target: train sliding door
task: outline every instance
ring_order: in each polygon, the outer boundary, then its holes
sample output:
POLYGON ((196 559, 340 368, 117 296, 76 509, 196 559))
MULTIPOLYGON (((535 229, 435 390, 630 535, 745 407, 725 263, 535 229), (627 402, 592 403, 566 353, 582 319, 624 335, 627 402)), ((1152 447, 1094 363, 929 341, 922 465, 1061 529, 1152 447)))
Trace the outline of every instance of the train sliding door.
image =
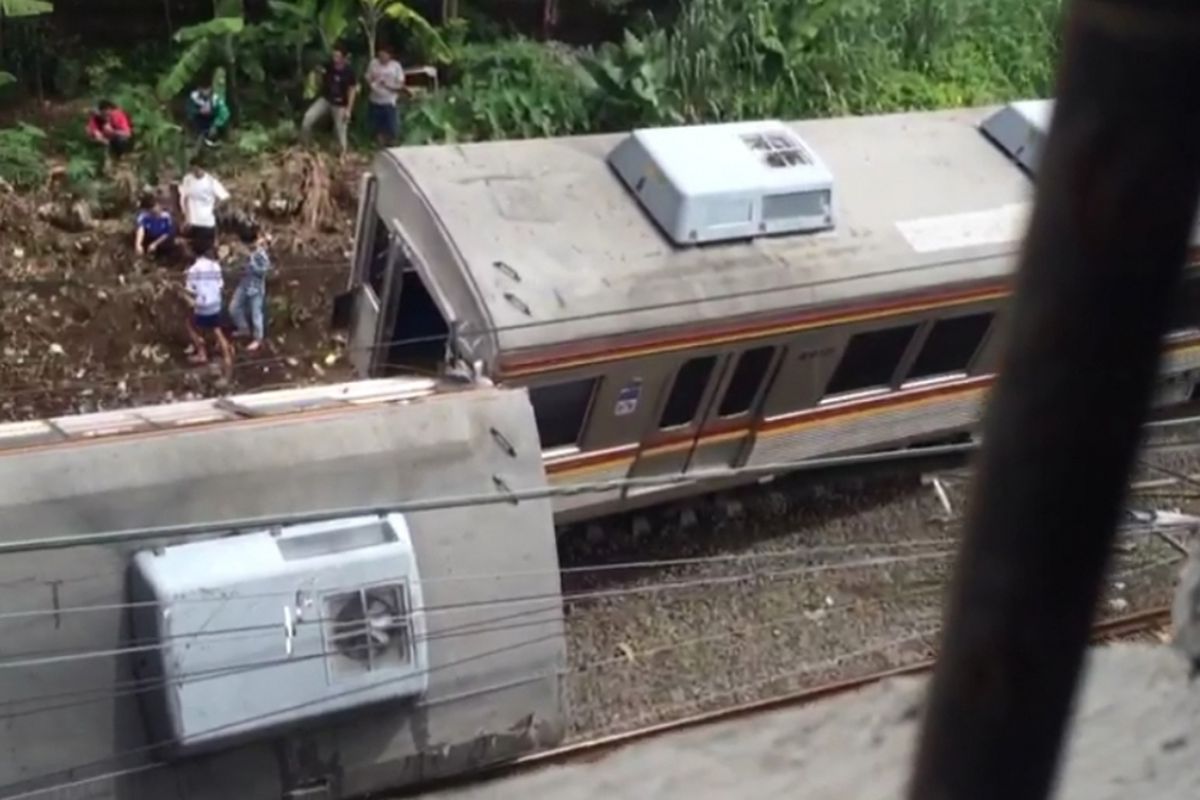
POLYGON ((751 444, 756 422, 761 418, 762 401, 771 387, 784 347, 771 344, 747 348, 726 357, 727 365, 717 391, 713 393, 701 421, 686 471, 691 471, 737 466, 743 461, 751 444))
MULTIPOLYGON (((733 466, 743 458, 765 395, 778 364, 780 347, 768 344, 738 351, 695 356, 685 361, 667 381, 654 427, 644 435, 638 455, 630 471, 630 477, 664 476, 717 467, 733 466)), ((670 487, 628 488, 626 496, 634 496, 670 487)))
MULTIPOLYGON (((630 477, 653 477, 679 474, 686 471, 707 408, 721 381, 728 359, 726 353, 694 356, 680 365, 675 372, 667 377, 660 393, 660 407, 649 430, 643 435, 638 454, 629 472, 630 477)), ((672 488, 672 486, 630 487, 626 489, 626 496, 636 496, 672 488)))

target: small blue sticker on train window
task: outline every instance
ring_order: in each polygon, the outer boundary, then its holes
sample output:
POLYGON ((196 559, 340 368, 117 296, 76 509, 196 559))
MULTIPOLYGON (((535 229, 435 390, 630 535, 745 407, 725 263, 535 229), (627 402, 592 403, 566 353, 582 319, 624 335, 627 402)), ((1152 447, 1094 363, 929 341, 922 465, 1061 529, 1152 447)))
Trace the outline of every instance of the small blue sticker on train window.
POLYGON ((614 415, 621 416, 632 414, 637 408, 641 393, 642 383, 640 379, 635 379, 620 389, 614 407, 614 415))

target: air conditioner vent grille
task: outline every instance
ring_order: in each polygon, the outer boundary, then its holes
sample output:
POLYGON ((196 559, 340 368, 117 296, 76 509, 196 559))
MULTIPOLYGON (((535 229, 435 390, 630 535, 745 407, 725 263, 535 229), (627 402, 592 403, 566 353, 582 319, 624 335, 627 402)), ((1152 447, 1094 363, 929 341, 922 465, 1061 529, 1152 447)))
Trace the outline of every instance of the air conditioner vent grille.
POLYGON ((407 668, 413 661, 411 625, 407 588, 402 582, 327 595, 324 600, 325 640, 331 680, 341 680, 380 670, 407 668))

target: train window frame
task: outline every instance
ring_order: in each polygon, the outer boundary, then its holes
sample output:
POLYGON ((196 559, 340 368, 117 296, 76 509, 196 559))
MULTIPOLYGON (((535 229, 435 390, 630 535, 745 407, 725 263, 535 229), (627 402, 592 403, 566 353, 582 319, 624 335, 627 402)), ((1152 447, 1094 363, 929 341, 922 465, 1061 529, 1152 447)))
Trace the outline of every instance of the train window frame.
POLYGON ((752 413, 756 404, 760 399, 771 376, 771 369, 778 355, 779 345, 768 344, 744 349, 737 354, 729 378, 722 388, 720 401, 716 405, 716 417, 720 419, 732 419, 752 413), (739 373, 749 356, 766 352, 766 357, 758 374, 754 377, 752 389, 740 399, 744 399, 745 403, 730 411, 726 411, 726 403, 730 400, 731 392, 739 378, 746 380, 739 373))
POLYGON ((672 375, 669 389, 664 394, 664 398, 656 419, 656 428, 660 431, 685 429, 696 424, 702 410, 703 400, 711 384, 719 362, 719 354, 709 354, 692 356, 679 365, 672 375), (686 420, 669 423, 665 421, 676 397, 676 390, 682 386, 680 378, 691 365, 708 362, 702 381, 693 395, 694 401, 690 416, 686 420))
POLYGON ((549 382, 527 387, 542 453, 560 453, 577 452, 581 449, 583 440, 589 425, 602 382, 602 376, 590 376, 555 382, 549 382), (538 397, 545 397, 544 392, 586 387, 586 398, 581 406, 577 403, 568 418, 571 422, 565 429, 574 428, 576 434, 569 440, 557 441, 552 444, 547 444, 543 434, 545 418, 538 415, 538 397))
POLYGON ((914 321, 857 331, 849 335, 845 345, 826 381, 819 405, 881 394, 894 390, 897 386, 899 374, 921 331, 921 321, 914 321), (886 378, 864 384, 834 389, 834 383, 853 348, 870 337, 893 334, 908 329, 908 334, 899 350, 891 355, 891 369, 886 378))
MULTIPOLYGON (((996 313, 995 309, 983 309, 968 313, 939 318, 927 323, 915 351, 907 366, 901 388, 923 385, 968 376, 987 342, 995 325, 996 313), (959 325, 968 320, 975 320, 981 318, 986 319, 965 362, 960 359, 954 366, 925 372, 918 374, 916 370, 935 335, 942 331, 951 330, 951 326, 959 325)), ((962 332, 957 332, 954 341, 961 337, 962 332)))
POLYGON ((384 294, 387 288, 387 278, 390 268, 396 257, 396 245, 399 240, 399 235, 376 208, 374 213, 374 222, 371 228, 371 244, 365 267, 364 283, 370 287, 382 305, 386 300, 384 294))

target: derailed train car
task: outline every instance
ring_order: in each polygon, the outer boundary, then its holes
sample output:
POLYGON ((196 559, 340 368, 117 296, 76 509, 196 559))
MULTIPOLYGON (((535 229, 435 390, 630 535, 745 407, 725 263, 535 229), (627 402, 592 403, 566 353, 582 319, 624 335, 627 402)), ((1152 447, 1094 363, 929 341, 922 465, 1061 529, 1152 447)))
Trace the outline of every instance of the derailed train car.
MULTIPOLYGON (((933 441, 969 430, 994 373, 1011 273, 1030 207, 1031 177, 1052 107, 1048 101, 994 108, 782 123, 756 122, 573 138, 397 149, 379 154, 363 185, 354 275, 353 338, 362 374, 386 374, 446 353, 500 383, 530 387, 548 472, 554 482, 649 476, 770 463, 933 441)), ((1189 398, 1200 366, 1195 275, 1189 275, 1169 342, 1161 403, 1189 398)), ((559 498, 558 518, 570 520, 713 488, 687 484, 559 498)))
MULTIPOLYGON (((566 727, 563 691, 566 647, 552 512, 548 500, 502 501, 489 505, 458 505, 234 531, 219 528, 188 536, 10 553, 0 558, 0 750, 0 797, 185 800, 334 800, 458 773, 476 764, 515 756, 560 741, 566 727)), ((330 397, 390 396, 394 401, 360 409, 344 401, 295 425, 284 415, 240 425, 209 425, 76 442, 65 459, 60 448, 35 446, 0 457, 0 544, 84 533, 318 512, 346 507, 372 508, 436 497, 544 490, 545 481, 533 418, 525 391, 496 388, 421 397, 422 382, 395 378, 321 389, 330 397)), ((166 408, 142 410, 165 423, 166 408)))

